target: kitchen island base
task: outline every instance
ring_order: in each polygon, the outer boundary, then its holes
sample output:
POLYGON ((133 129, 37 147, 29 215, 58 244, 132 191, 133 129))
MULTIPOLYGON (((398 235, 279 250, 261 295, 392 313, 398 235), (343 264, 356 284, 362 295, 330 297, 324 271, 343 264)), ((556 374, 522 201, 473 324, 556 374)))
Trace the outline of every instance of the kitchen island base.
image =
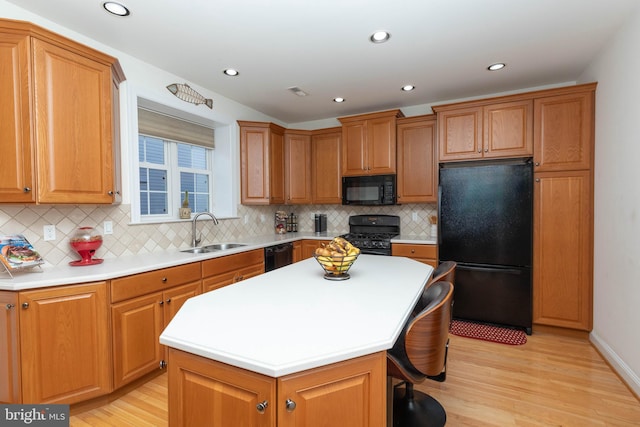
POLYGON ((235 426, 270 427, 319 426, 382 427, 386 426, 386 352, 383 351, 275 378, 175 349, 171 348, 169 352, 169 426, 198 426, 227 427, 235 426))

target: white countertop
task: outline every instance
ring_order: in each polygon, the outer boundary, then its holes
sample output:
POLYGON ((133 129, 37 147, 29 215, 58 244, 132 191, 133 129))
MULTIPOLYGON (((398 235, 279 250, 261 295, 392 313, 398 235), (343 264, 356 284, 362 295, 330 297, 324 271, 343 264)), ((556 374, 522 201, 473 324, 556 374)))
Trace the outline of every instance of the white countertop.
MULTIPOLYGON (((283 235, 272 234, 239 239, 233 243, 243 243, 245 246, 232 249, 201 254, 184 253, 177 249, 141 255, 123 256, 117 258, 105 259, 102 264, 75 267, 67 265, 52 266, 44 263, 41 268, 37 267, 20 271, 13 272, 13 279, 0 271, 0 290, 16 291, 62 285, 95 282, 180 265, 233 254, 281 243, 290 242, 303 239, 330 239, 335 236, 329 236, 325 233, 288 233, 283 235)), ((218 242, 205 242, 204 245, 218 242)))
POLYGON ((437 245, 437 237, 429 235, 416 235, 402 234, 403 233, 391 239, 391 243, 398 243, 421 244, 430 244, 437 245))
POLYGON ((388 349, 393 346, 433 270, 431 266, 402 257, 383 257, 372 255, 360 255, 349 272, 351 279, 343 281, 330 281, 323 278, 323 271, 314 259, 308 259, 238 283, 191 298, 183 306, 160 336, 160 342, 168 346, 273 377, 278 377, 388 349))
MULTIPOLYGON (((13 273, 13 280, 5 273, 0 272, 0 290, 17 291, 63 285, 94 282, 185 264, 261 248, 276 244, 295 241, 303 239, 316 239, 325 240, 335 237, 326 233, 300 232, 298 233, 272 234, 242 238, 233 241, 247 246, 232 249, 201 254, 182 253, 178 248, 161 252, 104 259, 104 263, 94 265, 77 267, 66 265, 53 266, 49 264, 43 264, 42 269, 38 267, 13 273)), ((395 243, 436 244, 435 240, 427 236, 419 236, 401 235, 391 241, 395 243)), ((210 244, 218 242, 206 242, 202 244, 210 244)))

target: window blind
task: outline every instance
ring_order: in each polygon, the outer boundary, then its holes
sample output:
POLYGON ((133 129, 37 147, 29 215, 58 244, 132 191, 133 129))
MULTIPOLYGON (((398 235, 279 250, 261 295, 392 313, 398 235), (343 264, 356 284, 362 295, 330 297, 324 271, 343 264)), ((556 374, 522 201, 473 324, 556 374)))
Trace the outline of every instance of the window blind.
POLYGON ((139 133, 169 140, 183 142, 201 146, 208 148, 214 148, 214 129, 198 124, 138 107, 138 123, 139 133))

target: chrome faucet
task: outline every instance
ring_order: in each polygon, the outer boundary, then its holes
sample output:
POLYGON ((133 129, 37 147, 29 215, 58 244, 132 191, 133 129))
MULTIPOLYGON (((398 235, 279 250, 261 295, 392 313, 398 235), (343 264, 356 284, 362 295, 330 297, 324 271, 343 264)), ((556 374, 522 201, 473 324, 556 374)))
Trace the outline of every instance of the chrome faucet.
POLYGON ((201 233, 199 238, 197 237, 196 222, 198 218, 202 215, 207 215, 211 217, 215 225, 218 225, 219 221, 217 219, 212 213, 208 212, 200 212, 195 215, 192 221, 192 247, 196 247, 200 244, 201 240, 201 233))

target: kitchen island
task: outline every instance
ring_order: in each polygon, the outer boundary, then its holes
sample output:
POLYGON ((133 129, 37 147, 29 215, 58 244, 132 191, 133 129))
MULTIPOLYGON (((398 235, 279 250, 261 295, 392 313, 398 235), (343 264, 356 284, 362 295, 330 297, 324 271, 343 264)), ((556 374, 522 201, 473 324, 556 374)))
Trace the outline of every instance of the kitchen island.
POLYGON ((160 342, 169 347, 169 408, 171 425, 233 425, 272 426, 317 425, 382 426, 386 425, 386 350, 393 346, 432 272, 432 267, 406 258, 361 255, 350 271, 351 279, 344 281, 330 281, 323 278, 324 273, 313 258, 189 299, 160 336, 160 342))

